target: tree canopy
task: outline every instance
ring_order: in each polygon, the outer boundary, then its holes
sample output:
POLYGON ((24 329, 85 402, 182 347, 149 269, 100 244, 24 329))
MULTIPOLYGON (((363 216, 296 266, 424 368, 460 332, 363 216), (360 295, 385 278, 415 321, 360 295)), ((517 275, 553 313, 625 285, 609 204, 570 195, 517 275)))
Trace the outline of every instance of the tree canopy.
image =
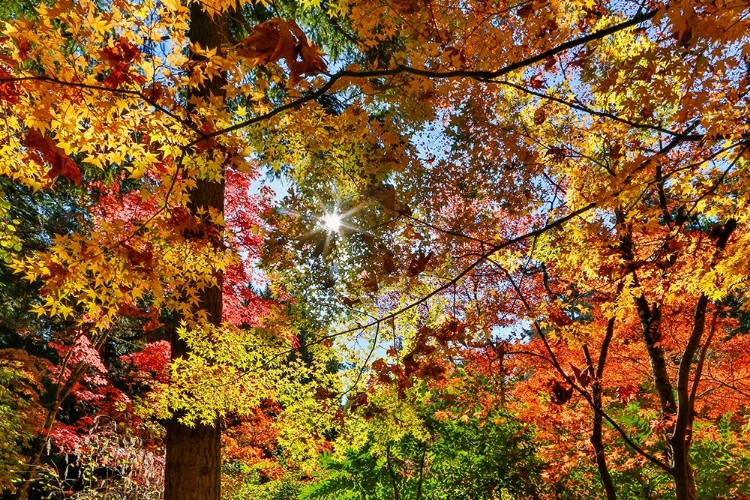
POLYGON ((3 118, 0 145, 0 312, 0 437, 0 491, 24 499, 50 493, 85 498, 219 499, 226 498, 743 498, 750 494, 747 433, 750 390, 748 295, 750 124, 750 5, 743 0, 689 1, 321 0, 316 1, 44 0, 0 9, 0 104, 3 118))

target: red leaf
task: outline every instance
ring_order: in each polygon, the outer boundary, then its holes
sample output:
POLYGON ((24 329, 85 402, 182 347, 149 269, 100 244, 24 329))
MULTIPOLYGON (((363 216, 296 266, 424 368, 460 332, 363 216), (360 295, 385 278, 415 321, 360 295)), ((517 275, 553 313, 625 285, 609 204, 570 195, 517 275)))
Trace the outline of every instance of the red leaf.
POLYGON ((551 391, 552 389, 551 401, 555 404, 562 405, 571 399, 573 391, 573 386, 567 388, 556 380, 555 379, 552 383, 551 391))
POLYGON ((420 250, 410 263, 408 268, 407 273, 410 277, 415 277, 423 272, 431 258, 432 258, 434 254, 431 250, 429 253, 425 254, 420 250))
POLYGON ((263 22, 256 26, 248 36, 241 41, 237 50, 238 55, 254 60, 260 64, 275 63, 284 58, 290 70, 292 83, 298 82, 302 76, 307 75, 312 76, 328 70, 318 48, 308 40, 305 34, 293 20, 289 21, 277 18, 263 22))
POLYGON ((563 311, 558 308, 551 308, 549 312, 549 317, 552 322, 558 327, 567 326, 573 323, 568 315, 563 311))
POLYGON ((533 77, 530 81, 532 88, 538 90, 543 88, 545 84, 545 81, 541 75, 538 75, 533 77))
POLYGON ((517 12, 518 16, 524 19, 525 19, 531 15, 533 11, 533 5, 531 1, 527 1, 517 12))
POLYGON ((112 47, 106 47, 99 52, 99 56, 104 61, 116 65, 123 63, 129 63, 139 58, 141 54, 140 50, 128 40, 123 37, 119 37, 114 43, 112 47))
POLYGON ((42 160, 50 164, 51 168, 46 176, 53 179, 60 175, 78 184, 82 182, 82 175, 78 167, 68 155, 60 148, 56 144, 52 139, 43 135, 36 130, 32 129, 28 131, 22 143, 30 150, 34 150, 40 155, 42 160))
POLYGON ((590 375, 592 367, 588 366, 582 371, 570 363, 570 366, 572 369, 578 382, 584 387, 588 386, 592 380, 590 375))

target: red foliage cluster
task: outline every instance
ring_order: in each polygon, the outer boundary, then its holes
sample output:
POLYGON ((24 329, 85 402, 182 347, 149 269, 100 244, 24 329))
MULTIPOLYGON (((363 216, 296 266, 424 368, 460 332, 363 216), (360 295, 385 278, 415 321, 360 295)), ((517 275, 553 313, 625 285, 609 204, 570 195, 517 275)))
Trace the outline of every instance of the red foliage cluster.
POLYGON ((130 364, 139 371, 151 378, 159 382, 164 383, 168 382, 168 367, 170 359, 171 347, 168 341, 163 340, 146 344, 146 345, 141 351, 131 354, 122 356, 121 360, 130 364))
POLYGON ((89 371, 89 380, 98 385, 102 385, 107 382, 100 376, 107 373, 107 369, 103 363, 100 354, 92 344, 87 335, 79 332, 76 337, 72 346, 68 346, 53 342, 49 343, 50 347, 54 348, 65 363, 64 374, 69 374, 69 371, 81 365, 88 367, 89 371))
POLYGON ((226 229, 233 241, 233 246, 241 256, 241 261, 227 269, 224 276, 223 311, 224 320, 236 326, 257 324, 257 320, 267 314, 271 305, 269 301, 262 299, 253 291, 253 287, 258 287, 265 283, 265 277, 254 267, 260 257, 263 241, 261 229, 265 223, 260 216, 271 207, 272 193, 268 187, 262 188, 258 194, 251 194, 251 186, 256 177, 252 174, 227 168, 226 175, 225 210, 226 229))
POLYGON ((110 73, 101 81, 105 86, 115 88, 124 83, 132 84, 135 83, 141 85, 145 83, 145 76, 131 72, 131 63, 140 59, 141 54, 140 50, 124 37, 119 37, 114 44, 103 49, 99 53, 100 58, 111 66, 110 73))
MULTIPOLYGON (((5 101, 11 104, 15 104, 19 102, 19 89, 15 82, 8 81, 6 82, 0 83, 0 100, 5 101)), ((4 65, 0 64, 0 79, 8 79, 12 77, 12 75, 4 65)), ((0 54, 0 62, 4 57, 0 54)))
POLYGON ((291 71, 292 83, 296 83, 305 75, 313 76, 325 71, 327 67, 316 46, 310 42, 295 21, 276 18, 257 25, 246 38, 241 41, 237 53, 242 56, 255 60, 261 64, 274 63, 283 58, 291 71))
POLYGON ((46 162, 51 165, 50 171, 46 174, 49 178, 53 179, 60 175, 78 184, 82 182, 82 174, 80 170, 73 160, 50 138, 46 137, 36 130, 30 129, 23 140, 24 145, 28 150, 28 154, 36 161, 42 163, 46 162))

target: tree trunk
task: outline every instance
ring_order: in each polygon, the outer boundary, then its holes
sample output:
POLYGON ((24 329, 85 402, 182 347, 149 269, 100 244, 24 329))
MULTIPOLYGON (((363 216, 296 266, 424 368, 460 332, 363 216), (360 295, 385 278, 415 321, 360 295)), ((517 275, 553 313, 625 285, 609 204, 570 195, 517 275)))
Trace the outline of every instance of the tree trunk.
MULTIPOLYGON (((603 423, 603 416, 599 413, 594 411, 594 417, 592 433, 590 440, 595 451, 595 458, 601 481, 605 491, 607 500, 617 500, 616 492, 613 480, 607 466, 605 450, 602 437, 603 423)), ((602 396, 602 390, 597 381, 593 389, 593 395, 594 403, 601 408, 602 396)))
MULTIPOLYGON (((594 410, 592 434, 590 440, 595 452, 595 458, 601 481, 606 494, 607 500, 617 500, 616 489, 606 461, 606 452, 603 441, 603 415, 599 412, 594 410)), ((602 344, 592 386, 592 396, 595 407, 602 408, 603 397, 602 380, 610 343, 614 334, 615 319, 613 318, 608 321, 604 340, 602 344)), ((592 364, 592 360, 587 348, 584 344, 584 351, 587 363, 591 368, 592 364)), ((617 291, 618 297, 622 290, 622 285, 619 285, 617 291)))
POLYGON ((218 425, 209 426, 197 424, 192 428, 180 423, 175 416, 168 424, 166 444, 167 449, 165 483, 165 500, 220 500, 221 461, 220 432, 218 425))
MULTIPOLYGON (((677 410, 671 382, 663 349, 661 345, 661 307, 658 302, 654 302, 652 307, 646 298, 641 294, 635 298, 635 302, 642 329, 643 337, 646 345, 654 382, 655 389, 659 397, 661 411, 663 415, 675 414, 677 410)), ((629 225, 619 237, 619 247, 623 257, 628 264, 632 266, 635 259, 631 229, 629 225)), ((633 281, 632 286, 636 288, 640 286, 635 270, 632 271, 633 281)), ((618 221, 622 222, 622 214, 618 214, 618 221)))
POLYGON ((661 345, 661 312, 660 305, 656 303, 651 307, 645 297, 641 296, 636 298, 636 303, 652 371, 655 389, 659 397, 662 414, 675 414, 677 410, 672 383, 669 376, 664 351, 661 345))
MULTIPOLYGON (((167 424, 166 447, 165 500, 219 500, 221 496, 221 452, 220 429, 218 419, 211 425, 195 424, 192 428, 178 421, 181 414, 175 414, 167 424)), ((219 14, 212 17, 202 10, 200 4, 192 3, 191 9, 190 41, 205 49, 219 48, 227 41, 227 15, 219 14)), ((224 183, 198 179, 196 186, 191 193, 189 208, 192 215, 197 216, 211 208, 223 213, 224 199, 224 183)), ((220 325, 222 318, 222 276, 218 276, 217 285, 200 293, 201 307, 207 314, 208 321, 215 325, 220 325)), ((207 82, 192 95, 199 97, 220 96, 227 79, 223 77, 217 77, 207 82)), ((171 341, 173 360, 188 354, 187 347, 174 330, 171 341)), ((202 224, 211 225, 208 219, 204 214, 202 224)))
MULTIPOLYGON (((178 421, 181 415, 178 411, 169 421, 166 426, 166 440, 165 489, 164 500, 220 500, 221 454, 220 429, 218 419, 213 425, 195 424, 192 428, 178 421)), ((221 319, 221 289, 213 288, 205 291, 202 298, 207 305, 212 322, 216 312, 221 319), (218 297, 218 312, 214 304, 218 297)), ((173 359, 187 355, 188 350, 174 327, 171 342, 173 359)), ((198 190, 202 183, 198 182, 198 190)))
POLYGON ((688 459, 687 453, 680 455, 680 459, 674 459, 673 477, 675 482, 675 496, 676 500, 698 500, 698 494, 693 471, 688 459))

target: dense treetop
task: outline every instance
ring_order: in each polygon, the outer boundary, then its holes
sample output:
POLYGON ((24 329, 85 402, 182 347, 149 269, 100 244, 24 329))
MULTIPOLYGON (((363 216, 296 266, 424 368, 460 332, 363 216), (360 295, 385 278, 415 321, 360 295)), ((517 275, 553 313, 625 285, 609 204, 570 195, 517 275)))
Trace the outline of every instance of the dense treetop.
MULTIPOLYGON (((175 432, 196 433, 218 453, 218 428, 227 427, 226 489, 243 495, 243 466, 265 471, 252 487, 272 481, 311 499, 346 493, 352 498, 428 498, 452 485, 440 482, 456 473, 454 497, 579 498, 740 498, 748 493, 748 476, 723 465, 747 462, 748 348, 749 141, 750 9, 744 0, 690 1, 284 1, 64 0, 24 3, 1 10, 0 67, 0 220, 2 319, 0 414, 28 414, 0 432, 13 446, 0 460, 37 466, 53 455, 68 453, 105 415, 138 435, 145 450, 157 451, 167 421, 167 498, 171 500, 175 432), (264 182, 280 177, 289 189, 274 196, 264 182), (504 452, 471 446, 491 439, 504 452)), ((13 489, 37 476, 0 475, 0 488, 13 489)), ((219 466, 206 467, 218 483, 219 466)))

